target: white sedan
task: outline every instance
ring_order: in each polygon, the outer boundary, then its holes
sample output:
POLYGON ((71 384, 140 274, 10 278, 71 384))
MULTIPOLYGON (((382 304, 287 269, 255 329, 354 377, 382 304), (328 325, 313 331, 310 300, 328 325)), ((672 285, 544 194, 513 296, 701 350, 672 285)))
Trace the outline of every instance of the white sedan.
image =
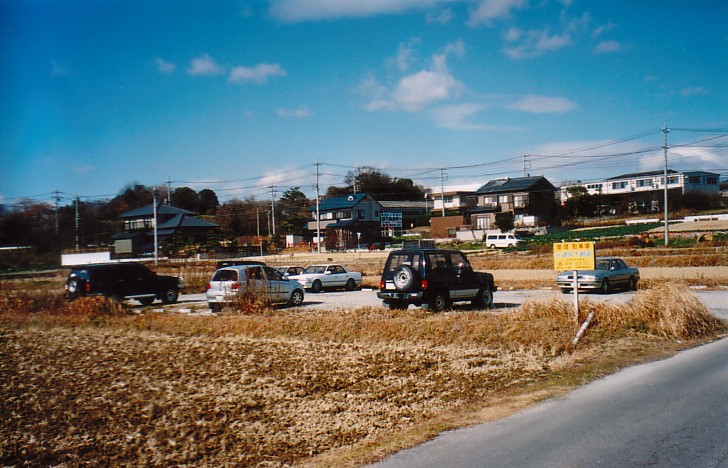
POLYGON ((359 272, 351 272, 341 265, 335 264, 325 264, 321 265, 313 265, 309 267, 300 275, 296 275, 288 276, 288 279, 297 281, 302 284, 305 289, 317 293, 322 291, 326 288, 344 288, 347 290, 353 290, 362 285, 362 274, 359 272))

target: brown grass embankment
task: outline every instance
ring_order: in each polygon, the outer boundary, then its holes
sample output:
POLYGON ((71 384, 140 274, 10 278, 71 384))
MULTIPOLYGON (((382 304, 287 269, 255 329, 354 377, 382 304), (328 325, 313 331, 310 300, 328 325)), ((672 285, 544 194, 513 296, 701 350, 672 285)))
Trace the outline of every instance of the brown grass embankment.
POLYGON ((62 313, 26 312, 22 303, 0 303, 0 370, 5 377, 0 384, 0 409, 6 416, 0 432, 0 460, 5 464, 99 464, 296 465, 351 466, 375 460, 388 451, 421 441, 442 430, 475 422, 561 390, 561 386, 584 382, 650 355, 675 349, 677 339, 691 344, 723 334, 726 330, 689 291, 671 286, 644 292, 622 309, 586 301, 581 309, 584 315, 593 310, 597 318, 575 351, 570 344, 575 331, 571 305, 565 301, 533 302, 506 313, 478 312, 431 314, 419 310, 397 311, 375 308, 331 313, 260 309, 256 315, 201 317, 156 314, 125 317, 104 312, 103 301, 98 315, 62 313))

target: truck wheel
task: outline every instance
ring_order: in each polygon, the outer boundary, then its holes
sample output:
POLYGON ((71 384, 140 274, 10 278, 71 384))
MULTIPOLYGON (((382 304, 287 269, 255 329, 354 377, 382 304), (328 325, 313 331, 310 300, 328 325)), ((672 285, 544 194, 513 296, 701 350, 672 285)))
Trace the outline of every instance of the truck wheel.
POLYGON ((178 299, 179 291, 176 289, 171 288, 164 291, 162 297, 162 302, 165 304, 169 304, 176 303, 178 299))
POLYGON ((435 312, 440 312, 448 308, 450 304, 449 303, 449 299, 446 294, 442 293, 436 293, 430 300, 427 305, 426 308, 435 312))
POLYGON ((154 302, 155 298, 153 297, 145 297, 143 298, 139 298, 138 301, 142 306, 149 306, 154 302))

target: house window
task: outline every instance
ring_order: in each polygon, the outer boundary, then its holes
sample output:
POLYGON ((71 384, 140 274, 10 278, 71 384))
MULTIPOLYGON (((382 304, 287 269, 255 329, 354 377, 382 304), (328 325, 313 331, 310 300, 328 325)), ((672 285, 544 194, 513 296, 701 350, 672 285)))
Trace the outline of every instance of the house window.
POLYGON ((475 227, 476 229, 485 230, 491 229, 492 225, 492 221, 490 217, 488 216, 479 216, 475 217, 475 227))
POLYGON ((515 195, 514 198, 514 206, 517 207, 526 207, 527 205, 527 196, 525 195, 515 195))
POLYGON ((701 180, 702 179, 698 176, 690 176, 689 179, 689 183, 692 184, 700 184, 701 180))
POLYGON ((498 201, 500 204, 504 204, 508 203, 509 199, 509 196, 507 195, 501 195, 498 197, 498 201))
POLYGON ((626 181, 623 181, 619 182, 613 182, 612 184, 612 188, 613 190, 617 190, 626 188, 627 184, 627 182, 626 181))
POLYGON ((639 187, 646 187, 651 186, 651 179, 638 179, 637 182, 636 186, 639 187))
POLYGON ((711 185, 715 185, 718 184, 718 179, 714 177, 710 177, 706 178, 706 183, 711 185))
POLYGON ((483 205, 492 205, 496 202, 495 201, 494 197, 488 196, 483 198, 483 205))
POLYGON ((350 219, 352 216, 352 211, 350 210, 342 210, 337 213, 337 219, 350 219))
POLYGON ((364 210, 358 210, 357 213, 357 218, 359 219, 363 219, 365 218, 365 214, 364 210))

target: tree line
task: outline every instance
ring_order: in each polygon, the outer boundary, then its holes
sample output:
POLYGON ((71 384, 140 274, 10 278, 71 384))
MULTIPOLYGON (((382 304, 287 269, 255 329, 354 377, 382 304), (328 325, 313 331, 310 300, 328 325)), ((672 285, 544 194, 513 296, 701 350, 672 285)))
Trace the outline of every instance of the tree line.
MULTIPOLYGON (((154 198, 195 213, 200 217, 220 226, 219 239, 233 239, 243 236, 254 236, 271 232, 271 207, 275 209, 275 231, 278 236, 289 234, 303 234, 310 216, 308 208, 315 204, 315 199, 310 199, 297 187, 288 188, 278 200, 259 200, 254 197, 236 198, 221 203, 216 193, 210 189, 195 190, 188 187, 178 187, 170 191, 166 185, 155 187, 134 183, 126 186, 114 198, 94 201, 81 199, 69 200, 62 206, 25 198, 12 206, 0 206, 0 246, 29 246, 37 254, 57 255, 64 250, 109 245, 112 235, 123 230, 123 221, 118 218, 123 213, 151 204, 154 198)), ((394 178, 372 167, 361 167, 347 173, 343 186, 329 186, 324 196, 342 196, 356 192, 369 194, 378 200, 421 200, 426 190, 409 179, 394 178)))

